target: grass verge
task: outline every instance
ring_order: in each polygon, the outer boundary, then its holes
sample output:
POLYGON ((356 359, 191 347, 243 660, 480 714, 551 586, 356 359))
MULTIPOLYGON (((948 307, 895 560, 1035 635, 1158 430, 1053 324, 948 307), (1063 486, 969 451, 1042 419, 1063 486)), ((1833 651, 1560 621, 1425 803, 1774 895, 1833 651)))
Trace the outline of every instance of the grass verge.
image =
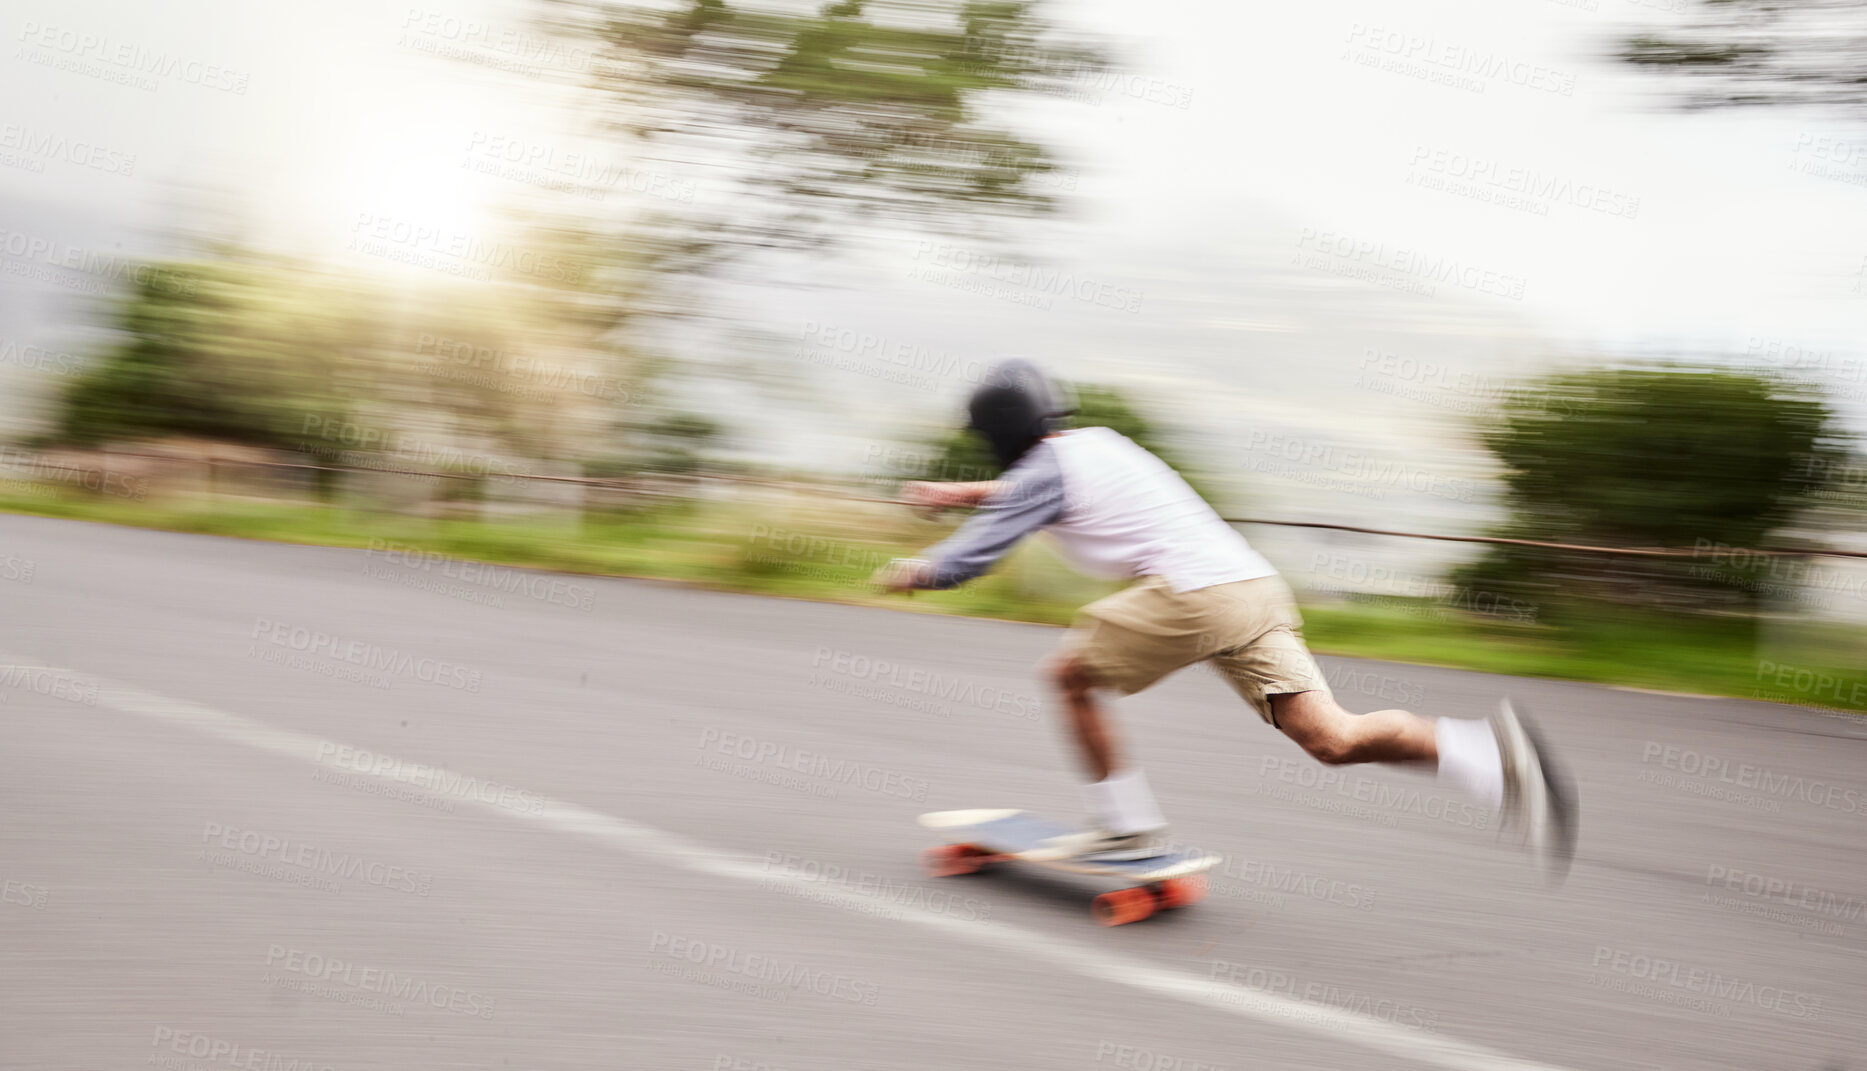
MULTIPOLYGON (((255 501, 130 501, 55 488, 0 492, 0 511, 204 534, 407 554, 415 550, 469 560, 574 573, 668 579, 724 590, 1061 625, 1070 622, 1077 607, 1120 586, 1084 580, 1039 546, 1020 547, 1003 568, 957 591, 921 593, 910 600, 881 596, 864 583, 878 565, 937 540, 946 529, 889 511, 857 516, 838 506, 779 510, 680 502, 629 513, 502 520, 431 519, 334 507, 255 501)), ((1307 637, 1317 652, 1505 674, 1784 702, 1825 711, 1867 711, 1867 674, 1855 669, 1852 653, 1867 647, 1860 630, 1800 621, 1678 617, 1580 605, 1551 609, 1535 624, 1503 623, 1451 611, 1429 600, 1383 599, 1376 605, 1341 603, 1305 607, 1307 637)))

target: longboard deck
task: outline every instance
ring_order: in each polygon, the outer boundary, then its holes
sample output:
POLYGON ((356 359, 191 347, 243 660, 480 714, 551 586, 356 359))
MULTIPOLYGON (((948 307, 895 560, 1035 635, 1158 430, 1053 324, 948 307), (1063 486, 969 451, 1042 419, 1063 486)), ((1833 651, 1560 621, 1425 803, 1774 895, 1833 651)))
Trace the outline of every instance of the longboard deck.
POLYGON ((1134 860, 1093 860, 1081 858, 1034 858, 1029 855, 1051 837, 1073 833, 1078 829, 1027 811, 1012 809, 936 811, 919 816, 920 825, 943 834, 949 844, 969 844, 1039 865, 1073 873, 1117 878, 1136 885, 1199 874, 1223 861, 1216 855, 1182 849, 1134 860))

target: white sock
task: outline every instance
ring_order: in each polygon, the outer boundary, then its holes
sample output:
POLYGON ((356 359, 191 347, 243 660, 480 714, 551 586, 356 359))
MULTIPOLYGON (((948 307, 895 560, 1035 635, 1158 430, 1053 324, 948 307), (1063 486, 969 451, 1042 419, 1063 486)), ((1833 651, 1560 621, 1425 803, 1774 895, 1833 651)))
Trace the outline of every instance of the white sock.
POLYGON ((1488 721, 1442 718, 1435 722, 1435 734, 1438 753, 1438 781, 1489 805, 1494 811, 1500 807, 1503 799, 1503 775, 1501 757, 1495 736, 1488 721))
POLYGON ((1085 789, 1090 817, 1110 833, 1123 834, 1148 831, 1164 827, 1166 823, 1142 770, 1138 767, 1115 772, 1104 780, 1088 785, 1085 789))

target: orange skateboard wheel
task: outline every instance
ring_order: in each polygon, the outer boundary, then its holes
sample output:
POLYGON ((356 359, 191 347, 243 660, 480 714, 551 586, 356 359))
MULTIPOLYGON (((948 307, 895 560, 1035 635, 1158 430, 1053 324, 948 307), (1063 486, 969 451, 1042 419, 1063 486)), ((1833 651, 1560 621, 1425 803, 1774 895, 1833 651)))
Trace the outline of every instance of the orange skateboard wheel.
POLYGON ((975 873, 997 856, 973 845, 959 844, 927 849, 923 854, 923 863, 929 874, 935 877, 961 876, 975 873))
POLYGON ((1155 894, 1147 889, 1136 887, 1116 890, 1096 896, 1093 905, 1093 912, 1097 920, 1106 926, 1121 925, 1146 919, 1154 913, 1157 905, 1155 894))
POLYGON ((1178 908, 1198 902, 1206 897, 1207 889, 1207 881, 1204 875, 1192 875, 1187 877, 1167 879, 1153 886, 1162 908, 1178 908))

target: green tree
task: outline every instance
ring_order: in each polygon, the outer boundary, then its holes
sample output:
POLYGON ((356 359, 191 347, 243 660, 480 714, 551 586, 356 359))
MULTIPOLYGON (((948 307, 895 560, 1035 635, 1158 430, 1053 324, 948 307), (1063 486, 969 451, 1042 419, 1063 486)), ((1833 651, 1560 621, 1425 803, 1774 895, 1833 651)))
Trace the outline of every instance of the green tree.
POLYGON ((74 445, 180 438, 244 444, 366 466, 446 468, 453 458, 494 455, 575 460, 604 452, 654 449, 633 425, 651 415, 653 363, 633 360, 626 348, 591 341, 608 323, 579 319, 571 291, 442 283, 388 287, 375 280, 330 275, 305 264, 223 247, 202 260, 145 266, 112 312, 120 341, 71 383, 59 399, 53 440, 74 445))
POLYGON ((1502 465, 1511 519, 1499 535, 1567 543, 1643 548, 1696 548, 1706 552, 1694 558, 1623 557, 1512 546, 1497 546, 1454 578, 1469 589, 1559 601, 1567 595, 1671 606, 1753 605, 1762 589, 1753 570, 1733 566, 1729 549, 1763 547, 1811 501, 1842 452, 1825 402, 1796 384, 1761 373, 1656 365, 1558 374, 1515 391, 1498 419, 1481 434, 1502 465))
POLYGON ((705 451, 721 442, 724 429, 716 420, 690 412, 671 412, 648 424, 643 431, 647 449, 642 461, 646 471, 665 474, 688 475, 704 471, 706 467, 705 451))
POLYGON ((178 436, 287 448, 302 437, 308 422, 333 417, 345 410, 333 366, 352 337, 322 304, 303 295, 256 285, 257 268, 248 264, 217 260, 155 264, 138 271, 115 316, 124 341, 72 382, 60 398, 56 437, 77 445, 178 436))

